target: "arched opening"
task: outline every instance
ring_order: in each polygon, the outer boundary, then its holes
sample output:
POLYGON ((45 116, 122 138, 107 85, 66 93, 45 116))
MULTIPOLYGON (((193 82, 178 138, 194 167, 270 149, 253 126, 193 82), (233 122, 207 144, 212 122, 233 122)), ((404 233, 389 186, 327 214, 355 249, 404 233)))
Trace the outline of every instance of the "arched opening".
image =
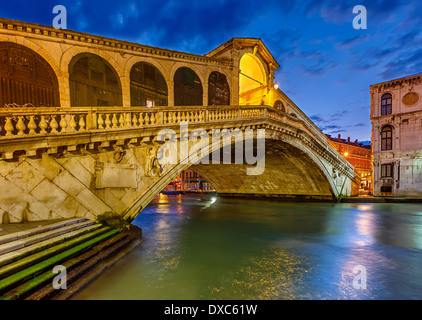
POLYGON ((225 75, 219 72, 215 71, 210 74, 208 82, 208 105, 230 105, 230 89, 225 75))
POLYGON ((203 106, 203 90, 201 82, 198 76, 194 71, 189 68, 185 67, 180 67, 176 72, 174 76, 174 106, 203 106))
POLYGON ((392 112, 392 95, 389 93, 387 93, 383 95, 381 99, 381 115, 390 115, 392 112))
POLYGON ((4 107, 8 105, 18 106, 51 107, 60 107, 60 101, 58 80, 54 71, 47 61, 37 53, 27 47, 17 44, 9 42, 0 42, 0 107, 4 107))
MULTIPOLYGON (((231 146, 232 163, 223 163, 224 146, 221 146, 219 162, 206 164, 200 163, 195 165, 179 163, 169 169, 149 186, 147 191, 139 195, 138 199, 133 201, 133 205, 124 212, 124 218, 131 221, 164 189, 185 170, 190 169, 209 182, 218 194, 223 195, 262 197, 270 196, 275 198, 297 200, 333 200, 340 194, 334 179, 327 169, 308 147, 275 140, 265 140, 265 171, 259 175, 246 175, 247 169, 252 167, 247 164, 236 164, 234 158, 236 145, 232 139, 231 143, 226 143, 231 146)), ((257 155, 257 146, 255 145, 247 151, 257 155)), ((214 152, 202 156, 211 160, 214 152)), ((344 195, 348 193, 348 185, 343 190, 344 195)), ((174 190, 174 183, 170 189, 174 190)))
POLYGON ((71 106, 77 107, 82 106, 122 106, 122 90, 120 80, 118 74, 108 62, 102 58, 93 54, 87 53, 77 55, 73 58, 69 66, 70 84, 70 94, 71 106))
POLYGON ((388 125, 386 126, 384 126, 381 131, 381 151, 393 150, 392 149, 392 145, 393 141, 392 137, 393 127, 392 127, 388 125))
POLYGON ((174 179, 165 187, 162 193, 166 195, 183 194, 201 194, 212 193, 216 192, 211 182, 204 177, 199 174, 191 167, 185 170, 184 170, 174 179))
POLYGON ((239 87, 239 103, 242 105, 261 105, 265 94, 266 85, 266 81, 265 70, 263 66, 259 60, 255 57, 249 54, 242 55, 240 62, 239 87))
POLYGON ((149 107, 160 106, 168 106, 168 91, 167 84, 163 75, 156 67, 151 64, 144 62, 139 62, 134 65, 131 70, 130 75, 131 106, 145 106, 149 107))
POLYGON ((277 100, 274 104, 274 108, 278 110, 280 110, 280 111, 285 113, 286 111, 285 107, 284 106, 284 105, 281 100, 277 100))

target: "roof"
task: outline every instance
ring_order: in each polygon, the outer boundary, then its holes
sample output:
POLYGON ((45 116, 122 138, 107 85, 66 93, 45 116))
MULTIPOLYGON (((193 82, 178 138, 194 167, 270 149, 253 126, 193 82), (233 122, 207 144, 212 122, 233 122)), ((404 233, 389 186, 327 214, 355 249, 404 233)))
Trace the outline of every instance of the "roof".
POLYGON ((410 80, 421 78, 422 74, 422 72, 419 72, 417 73, 403 77, 398 78, 390 80, 372 85, 371 84, 371 88, 374 87, 383 85, 392 84, 399 82, 401 82, 407 80, 412 81, 410 80))
POLYGON ((234 37, 217 47, 207 54, 205 56, 209 57, 213 57, 222 52, 232 47, 243 46, 251 46, 255 47, 257 44, 259 52, 262 56, 267 62, 272 64, 276 71, 280 66, 279 64, 260 38, 252 38, 238 37, 234 37))

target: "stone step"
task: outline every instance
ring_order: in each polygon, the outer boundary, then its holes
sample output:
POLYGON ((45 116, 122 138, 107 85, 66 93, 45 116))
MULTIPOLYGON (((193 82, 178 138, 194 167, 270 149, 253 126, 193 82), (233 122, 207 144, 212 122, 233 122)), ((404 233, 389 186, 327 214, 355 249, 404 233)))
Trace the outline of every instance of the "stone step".
MULTIPOLYGON (((111 228, 107 227, 103 227, 81 235, 44 250, 17 260, 0 268, 0 294, 28 279, 36 275, 40 272, 39 266, 45 265, 45 261, 49 261, 52 257, 57 256, 66 251, 90 242, 94 237, 101 237, 103 234, 111 232, 111 228)), ((91 228, 96 226, 91 226, 91 228)))
MULTIPOLYGON (((89 235, 95 235, 81 243, 72 245, 66 250, 60 252, 31 266, 4 279, 0 280, 0 300, 6 300, 17 299, 30 292, 51 279, 51 275, 56 276, 52 271, 56 265, 62 265, 67 261, 84 253, 92 248, 97 244, 101 243, 118 234, 118 230, 113 230, 107 227, 103 227, 103 228, 92 233, 89 235), (98 232, 102 230, 102 234, 98 232)), ((77 265, 77 258, 72 262, 77 265)))
POLYGON ((83 234, 91 232, 101 228, 101 224, 96 224, 91 221, 87 221, 79 224, 72 225, 73 228, 67 229, 68 227, 56 230, 60 231, 66 228, 67 232, 62 234, 61 233, 53 237, 26 247, 9 252, 0 256, 0 279, 2 274, 2 267, 32 254, 42 251, 51 247, 59 244, 63 242, 79 236, 83 234))
POLYGON ((6 243, 18 240, 35 235, 41 233, 60 228, 70 225, 82 222, 89 220, 85 218, 76 218, 74 219, 70 219, 51 224, 30 229, 23 231, 13 233, 6 235, 0 236, 0 245, 2 245, 6 243))
POLYGON ((22 248, 27 247, 48 239, 53 238, 66 233, 82 228, 89 226, 94 224, 95 222, 90 220, 86 220, 81 222, 75 223, 44 231, 44 232, 32 235, 0 245, 0 261, 2 255, 22 248))
POLYGON ((120 233, 95 246, 87 252, 77 257, 71 259, 61 264, 65 267, 67 272, 66 283, 67 287, 66 290, 58 290, 53 287, 52 280, 56 275, 50 270, 28 281, 3 295, 0 299, 17 300, 17 299, 36 300, 41 300, 50 299, 54 296, 69 290, 73 291, 74 285, 80 277, 90 272, 96 266, 102 264, 107 260, 121 252, 122 249, 134 241, 135 238, 128 234, 120 233))

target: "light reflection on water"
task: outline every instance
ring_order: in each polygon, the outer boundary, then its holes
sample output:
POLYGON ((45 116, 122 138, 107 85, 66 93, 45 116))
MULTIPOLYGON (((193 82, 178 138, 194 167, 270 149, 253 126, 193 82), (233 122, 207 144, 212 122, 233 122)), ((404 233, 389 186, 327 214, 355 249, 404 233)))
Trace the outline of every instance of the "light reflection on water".
POLYGON ((265 201, 217 199, 206 196, 160 196, 142 212, 133 223, 143 228, 143 243, 75 297, 75 299, 188 299, 402 299, 422 299, 422 204, 342 204, 320 203, 284 203, 265 201), (363 265, 367 271, 367 290, 360 290, 353 288, 353 268, 357 265, 363 265))

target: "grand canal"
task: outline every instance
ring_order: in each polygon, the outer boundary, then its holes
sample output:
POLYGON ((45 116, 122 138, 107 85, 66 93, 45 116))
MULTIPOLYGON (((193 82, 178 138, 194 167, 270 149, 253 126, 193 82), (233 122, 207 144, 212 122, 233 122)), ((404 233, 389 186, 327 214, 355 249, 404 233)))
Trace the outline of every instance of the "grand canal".
POLYGON ((74 297, 74 299, 137 299, 141 300, 188 299, 346 299, 422 299, 422 204, 369 203, 365 204, 331 203, 297 203, 213 198, 209 196, 166 196, 160 195, 133 222, 143 229, 143 243, 135 249, 74 297), (366 277, 366 289, 362 284, 366 277))

